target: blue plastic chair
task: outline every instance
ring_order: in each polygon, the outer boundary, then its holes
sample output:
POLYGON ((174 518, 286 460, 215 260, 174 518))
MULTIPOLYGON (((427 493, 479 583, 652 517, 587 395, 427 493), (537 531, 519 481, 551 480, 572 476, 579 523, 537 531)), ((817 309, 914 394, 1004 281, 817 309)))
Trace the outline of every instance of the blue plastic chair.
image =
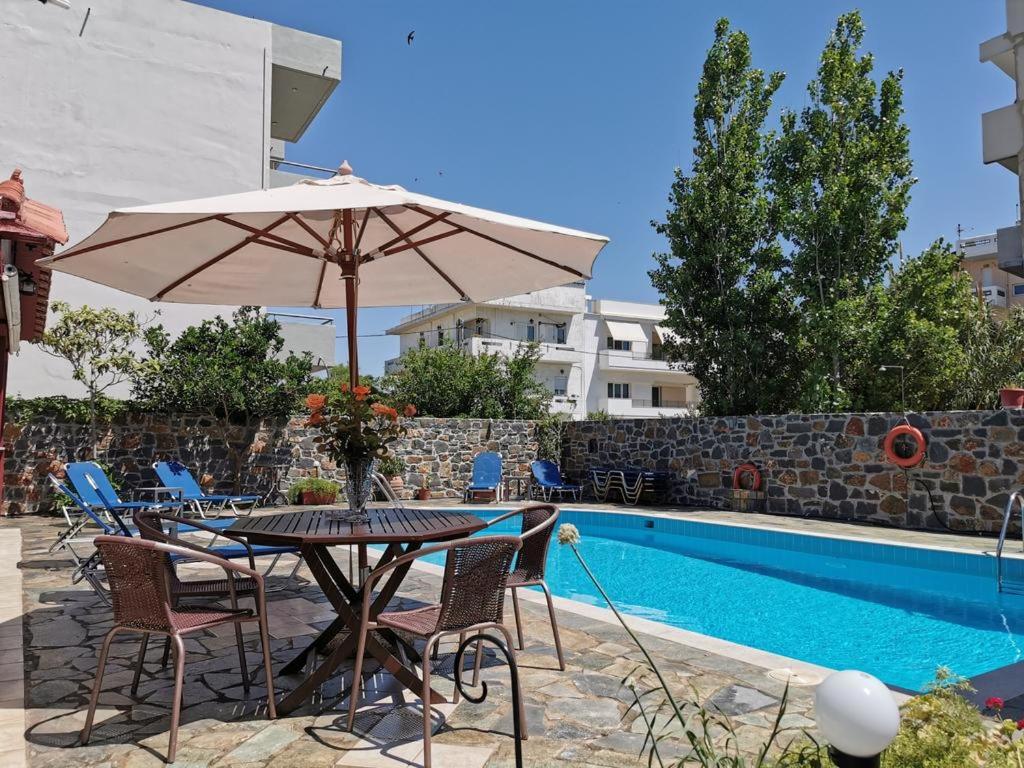
POLYGON ((475 456, 471 480, 464 493, 464 501, 470 501, 476 493, 493 493, 494 500, 498 501, 501 494, 502 474, 502 459, 500 454, 492 452, 483 452, 475 456))
POLYGON ((161 461, 153 464, 152 466, 160 481, 167 488, 177 491, 175 498, 179 499, 205 519, 208 511, 229 508, 236 514, 249 514, 261 499, 260 495, 228 495, 206 494, 187 467, 179 461, 161 461))
POLYGON ((550 501, 554 494, 558 493, 560 498, 566 493, 570 494, 574 500, 578 501, 581 495, 582 489, 580 485, 568 484, 563 481, 558 466, 549 460, 538 460, 531 463, 531 469, 536 487, 545 501, 550 501))

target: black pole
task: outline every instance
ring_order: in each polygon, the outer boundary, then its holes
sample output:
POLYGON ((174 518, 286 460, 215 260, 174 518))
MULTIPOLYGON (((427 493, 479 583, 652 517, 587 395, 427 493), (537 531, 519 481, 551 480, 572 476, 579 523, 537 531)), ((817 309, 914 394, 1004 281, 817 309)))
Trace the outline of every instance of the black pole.
POLYGON ((520 707, 521 695, 517 667, 514 658, 503 641, 492 635, 478 633, 461 642, 456 652, 454 664, 454 677, 456 687, 461 695, 472 703, 480 703, 485 700, 488 690, 486 682, 480 680, 481 692, 477 698, 467 692, 463 686, 462 678, 464 654, 470 644, 476 642, 480 643, 476 650, 478 654, 483 652, 483 642, 490 642, 502 653, 509 668, 512 696, 513 731, 516 768, 523 768, 522 743, 522 725, 520 717, 520 707))
POLYGON ((849 755, 840 751, 833 746, 829 746, 829 756, 837 768, 881 768, 881 754, 870 757, 860 757, 849 755))

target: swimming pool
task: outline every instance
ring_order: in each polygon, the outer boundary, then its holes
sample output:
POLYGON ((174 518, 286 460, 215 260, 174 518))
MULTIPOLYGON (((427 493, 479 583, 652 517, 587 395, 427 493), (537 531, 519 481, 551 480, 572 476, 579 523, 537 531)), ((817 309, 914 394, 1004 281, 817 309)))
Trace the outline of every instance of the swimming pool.
MULTIPOLYGON (((563 510, 559 523, 576 524, 583 538, 579 548, 617 606, 625 613, 831 668, 860 668, 893 685, 918 690, 933 677, 938 664, 970 677, 1020 660, 1024 649, 1024 597, 997 593, 993 558, 980 555, 782 532, 738 526, 639 515, 563 510)), ((552 543, 547 581, 554 594, 593 605, 605 606, 569 548, 552 543)), ((1007 578, 1024 582, 1024 560, 1006 560, 1007 578)), ((518 517, 489 529, 489 533, 519 533, 518 517)), ((493 510, 474 510, 486 520, 500 514, 493 510)))

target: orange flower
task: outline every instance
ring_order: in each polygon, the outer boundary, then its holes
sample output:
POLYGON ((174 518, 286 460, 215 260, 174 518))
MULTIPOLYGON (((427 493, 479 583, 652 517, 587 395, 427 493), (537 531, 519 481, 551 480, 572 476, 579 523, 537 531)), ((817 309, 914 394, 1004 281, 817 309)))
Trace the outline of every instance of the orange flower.
POLYGON ((365 399, 369 395, 371 391, 370 387, 363 385, 358 385, 352 389, 355 399, 360 401, 365 399))
POLYGON ((307 426, 317 426, 323 422, 323 417, 322 413, 318 411, 314 411, 308 418, 306 422, 307 426))
POLYGON ((341 386, 341 392, 344 393, 348 393, 350 390, 350 385, 347 383, 342 383, 341 386))
POLYGON ((378 416, 382 416, 387 415, 390 409, 385 405, 381 403, 372 403, 370 407, 374 414, 378 416))
POLYGON ((326 403, 326 397, 321 394, 314 393, 307 396, 306 403, 307 408, 314 412, 323 409, 326 403))
POLYGON ((398 417, 398 413, 396 409, 389 407, 387 410, 387 416, 393 421, 397 421, 398 417))
POLYGON ((407 418, 411 418, 415 416, 417 412, 415 405, 411 404, 407 404, 404 409, 404 414, 407 418))

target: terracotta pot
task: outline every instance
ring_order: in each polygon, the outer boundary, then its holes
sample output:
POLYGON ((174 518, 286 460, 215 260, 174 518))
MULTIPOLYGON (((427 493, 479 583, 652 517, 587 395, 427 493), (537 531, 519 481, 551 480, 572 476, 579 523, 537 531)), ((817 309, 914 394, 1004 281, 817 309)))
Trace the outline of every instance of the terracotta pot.
POLYGON ((332 492, 300 491, 300 500, 302 505, 325 505, 332 504, 336 501, 337 493, 332 492))
POLYGON ((389 478, 388 479, 389 484, 392 489, 396 490, 400 490, 404 488, 404 483, 403 479, 400 475, 396 475, 389 478))
POLYGON ((1000 389, 1000 395, 1001 405, 1005 408, 1024 408, 1024 388, 1009 387, 1000 389))
POLYGON ((421 501, 426 501, 430 500, 431 496, 430 490, 427 488, 419 488, 417 491, 417 499, 421 501))

